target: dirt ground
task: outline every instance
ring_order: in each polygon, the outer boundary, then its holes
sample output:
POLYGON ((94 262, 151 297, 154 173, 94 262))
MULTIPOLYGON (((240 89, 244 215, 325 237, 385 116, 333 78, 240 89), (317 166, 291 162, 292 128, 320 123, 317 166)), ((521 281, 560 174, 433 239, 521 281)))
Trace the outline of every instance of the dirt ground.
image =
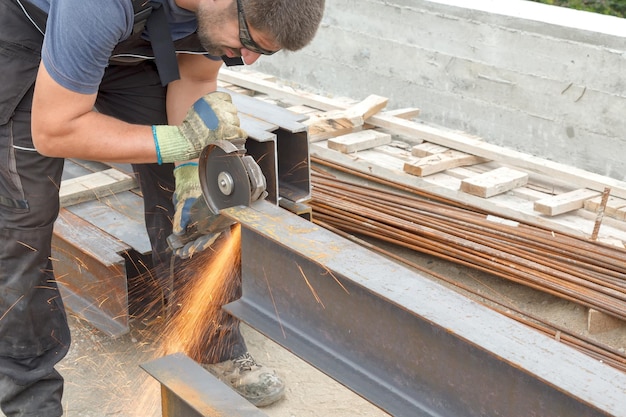
MULTIPOLYGON (((138 366, 154 358, 155 348, 150 343, 151 337, 143 330, 135 328, 129 334, 117 339, 111 339, 81 320, 72 315, 71 324, 74 340, 71 351, 57 369, 66 377, 66 391, 64 397, 65 416, 70 417, 101 417, 105 416, 128 417, 146 417, 161 416, 159 405, 159 385, 138 366)), ((388 415, 249 327, 242 325, 243 331, 250 351, 260 363, 274 368, 286 381, 286 399, 261 410, 270 417, 356 416, 369 417, 379 417, 388 415)))

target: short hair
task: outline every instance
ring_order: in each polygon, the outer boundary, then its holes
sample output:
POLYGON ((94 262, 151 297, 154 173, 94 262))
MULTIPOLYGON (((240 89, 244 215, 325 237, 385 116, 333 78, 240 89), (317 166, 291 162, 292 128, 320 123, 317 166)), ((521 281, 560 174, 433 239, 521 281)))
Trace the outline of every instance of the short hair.
POLYGON ((315 35, 322 19, 326 0, 241 0, 248 24, 258 30, 272 35, 281 48, 291 51, 295 51, 303 48, 311 42, 315 35))

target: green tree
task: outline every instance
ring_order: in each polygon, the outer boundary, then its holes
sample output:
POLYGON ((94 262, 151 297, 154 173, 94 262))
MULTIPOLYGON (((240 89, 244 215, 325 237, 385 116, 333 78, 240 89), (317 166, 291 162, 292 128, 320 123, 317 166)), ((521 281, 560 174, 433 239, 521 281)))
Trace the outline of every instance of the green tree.
POLYGON ((626 17, 626 0, 530 0, 532 1, 559 6, 581 10, 620 17, 622 18, 626 17))

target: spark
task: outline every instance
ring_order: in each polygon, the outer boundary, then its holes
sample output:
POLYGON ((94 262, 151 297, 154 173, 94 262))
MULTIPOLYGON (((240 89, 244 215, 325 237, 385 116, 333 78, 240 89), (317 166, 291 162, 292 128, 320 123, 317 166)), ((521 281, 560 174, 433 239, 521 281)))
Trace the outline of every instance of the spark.
POLYGON ((332 271, 325 266, 320 264, 326 271, 334 280, 349 296, 350 292, 348 290, 333 273, 332 271))
POLYGON ((0 320, 1 322, 11 310, 23 299, 24 295, 21 295, 4 313, 0 318, 0 320))
POLYGON ((325 307, 323 303, 318 295, 316 291, 312 286, 309 281, 301 267, 298 264, 297 266, 305 280, 306 283, 309 288, 314 296, 317 302, 325 309, 325 307))
POLYGON ((37 249, 25 243, 26 242, 17 241, 17 243, 22 245, 27 248, 33 251, 34 252, 38 251, 37 250, 37 249))
POLYGON ((265 269, 263 269, 263 274, 267 284, 267 286, 273 306, 276 314, 277 320, 280 326, 282 334, 283 334, 283 338, 286 338, 286 334, 278 311, 277 306, 275 302, 269 281, 265 272, 265 269))

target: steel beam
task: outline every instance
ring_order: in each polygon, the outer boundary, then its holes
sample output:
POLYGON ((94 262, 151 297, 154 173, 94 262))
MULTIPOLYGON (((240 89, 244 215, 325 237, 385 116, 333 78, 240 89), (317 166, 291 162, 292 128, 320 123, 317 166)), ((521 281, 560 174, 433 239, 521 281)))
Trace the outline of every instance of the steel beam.
POLYGON ((141 365, 143 369, 161 383, 162 405, 162 417, 265 417, 267 416, 249 402, 184 354, 179 353, 160 358, 141 365))
MULTIPOLYGON (((276 134, 276 153, 275 157, 277 161, 279 190, 279 197, 287 199, 295 203, 303 202, 310 199, 311 188, 310 173, 310 159, 307 126, 302 123, 308 116, 296 113, 276 105, 265 102, 249 96, 222 89, 219 90, 229 92, 247 127, 251 125, 251 120, 245 120, 247 115, 252 118, 260 119, 267 124, 273 124, 277 129, 271 131, 276 134)), ((258 162, 266 176, 270 176, 274 173, 268 173, 263 165, 262 156, 251 149, 251 153, 258 162)))
POLYGON ((387 412, 395 416, 626 416, 626 375, 585 355, 474 302, 424 276, 340 237, 278 207, 263 202, 253 208, 237 207, 222 212, 242 225, 242 298, 225 307, 231 313, 387 412))
POLYGON ((89 223, 63 208, 55 224, 52 242, 52 262, 59 288, 66 306, 78 315, 87 320, 95 327, 115 338, 129 331, 128 316, 127 263, 123 255, 132 249, 127 245, 118 241, 89 223))

